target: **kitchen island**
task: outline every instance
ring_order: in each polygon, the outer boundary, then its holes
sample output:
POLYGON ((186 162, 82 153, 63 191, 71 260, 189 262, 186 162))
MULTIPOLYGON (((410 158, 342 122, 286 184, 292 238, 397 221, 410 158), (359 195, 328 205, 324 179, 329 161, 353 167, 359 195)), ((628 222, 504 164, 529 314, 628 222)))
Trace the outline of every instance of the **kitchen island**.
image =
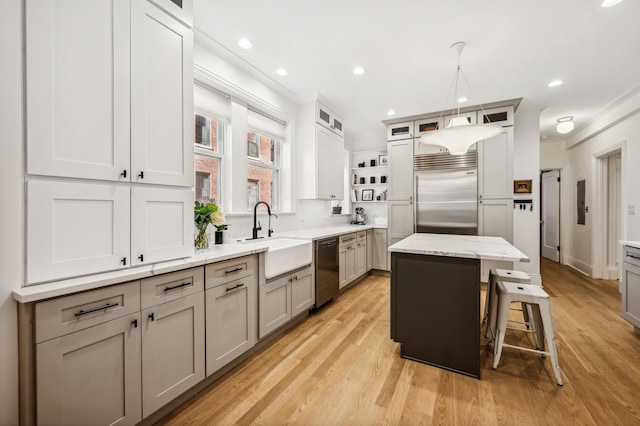
POLYGON ((410 359, 480 379, 480 260, 497 260, 519 262, 529 262, 529 258, 501 237, 496 237, 421 233, 412 235, 389 247, 391 254, 391 338, 401 344, 401 357, 410 359))

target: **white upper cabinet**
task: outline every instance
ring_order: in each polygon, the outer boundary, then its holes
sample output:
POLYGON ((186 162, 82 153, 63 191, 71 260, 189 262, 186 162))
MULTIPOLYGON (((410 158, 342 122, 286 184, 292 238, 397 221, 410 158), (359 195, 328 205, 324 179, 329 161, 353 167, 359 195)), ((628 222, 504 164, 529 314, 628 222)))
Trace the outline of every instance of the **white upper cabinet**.
POLYGON ((459 117, 463 117, 466 118, 467 122, 472 125, 477 124, 477 115, 476 111, 471 111, 471 112, 455 114, 444 116, 443 126, 445 126, 442 128, 447 128, 449 125, 452 119, 459 117))
POLYGON ((389 142, 387 145, 389 174, 388 185, 388 200, 409 200, 413 195, 413 139, 389 142))
POLYGON ((299 106, 296 132, 297 154, 298 161, 296 162, 299 179, 299 198, 306 199, 342 200, 344 196, 344 168, 343 159, 344 141, 342 136, 324 124, 319 124, 316 120, 319 111, 325 111, 318 107, 319 103, 314 102, 299 106))
POLYGON ((155 4, 190 28, 193 27, 193 0, 150 0, 155 4))
POLYGON ((386 139, 389 141, 399 140, 413 138, 414 136, 414 122, 404 122, 388 125, 387 130, 388 134, 386 139))
POLYGON ((50 0, 28 0, 26 4, 26 63, 27 171, 31 174, 90 178, 108 180, 129 180, 130 117, 129 113, 130 93, 130 0, 72 0, 61 2, 50 0))
POLYGON ((477 111, 477 124, 496 124, 502 126, 512 126, 514 123, 514 109, 512 105, 503 107, 488 109, 481 111, 477 111))
POLYGON ((317 102, 316 105, 316 122, 320 124, 342 137, 344 137, 344 122, 342 118, 338 117, 321 103, 317 102))
POLYGON ((194 253, 193 242, 194 230, 192 221, 193 209, 193 193, 192 189, 153 187, 133 187, 131 191, 131 265, 146 264, 190 256, 194 253))
POLYGON ((130 181, 192 187, 193 160, 191 156, 193 127, 192 60, 193 40, 192 32, 152 4, 142 0, 71 0, 63 2, 48 0, 28 0, 26 5, 26 68, 27 148, 27 170, 28 174, 117 181, 130 181))
POLYGON ((503 198, 513 198, 513 127, 504 127, 502 132, 494 137, 477 143, 478 161, 478 195, 480 199, 503 198))
POLYGON ((193 36, 192 31, 180 24, 152 4, 146 1, 134 1, 132 5, 131 84, 131 152, 132 180, 136 182, 183 186, 193 186, 193 36))
POLYGON ((130 189, 126 186, 92 183, 61 182, 30 180, 27 186, 27 271, 27 282, 32 283, 123 268, 130 266, 130 189))

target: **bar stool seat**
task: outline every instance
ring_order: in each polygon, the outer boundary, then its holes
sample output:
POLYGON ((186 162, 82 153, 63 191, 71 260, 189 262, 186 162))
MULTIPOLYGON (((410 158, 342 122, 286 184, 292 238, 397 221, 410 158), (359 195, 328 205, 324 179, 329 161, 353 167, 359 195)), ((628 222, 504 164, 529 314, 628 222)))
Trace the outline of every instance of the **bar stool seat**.
MULTIPOLYGON (((489 340, 488 344, 494 340, 495 335, 497 312, 497 289, 496 285, 498 281, 505 281, 519 283, 530 284, 531 280, 528 274, 522 271, 501 269, 491 269, 489 275, 488 285, 485 298, 485 302, 483 323, 487 323, 485 335, 489 340)), ((529 323, 529 316, 526 306, 522 303, 522 309, 525 323, 529 323)))
POLYGON ((494 347, 494 352, 493 369, 497 369, 499 363, 503 348, 506 347, 533 352, 549 356, 551 360, 552 366, 558 385, 562 386, 563 384, 560 372, 550 308, 549 296, 540 286, 523 284, 504 281, 497 281, 498 297, 498 309, 496 333, 496 341, 494 347), (541 325, 534 326, 533 332, 538 332, 541 336, 543 333, 546 344, 547 350, 533 349, 504 343, 510 306, 514 302, 521 302, 529 304, 539 314, 541 321, 541 325))

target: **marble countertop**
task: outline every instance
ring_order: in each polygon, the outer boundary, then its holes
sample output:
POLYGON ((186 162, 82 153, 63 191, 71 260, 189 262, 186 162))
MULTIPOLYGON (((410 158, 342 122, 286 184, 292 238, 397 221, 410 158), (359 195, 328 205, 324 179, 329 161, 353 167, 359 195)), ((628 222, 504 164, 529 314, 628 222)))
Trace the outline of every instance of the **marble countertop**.
POLYGON ((371 224, 361 225, 356 225, 346 224, 344 225, 339 225, 333 226, 302 229, 288 232, 278 233, 278 237, 288 238, 312 240, 312 241, 348 233, 371 229, 387 229, 386 225, 371 224))
POLYGON ((626 246, 630 246, 636 248, 640 248, 640 241, 635 241, 623 240, 619 242, 621 243, 619 244, 626 246))
POLYGON ((389 247, 389 252, 419 254, 452 257, 469 258, 491 260, 511 261, 528 263, 530 259, 518 249, 502 238, 498 237, 441 234, 440 234, 416 233, 396 243, 389 247))
MULTIPOLYGON (((52 282, 22 287, 13 291, 13 298, 20 303, 28 303, 82 291, 90 290, 110 285, 141 279, 221 261, 267 251, 270 239, 265 238, 261 240, 236 242, 218 245, 212 245, 209 249, 197 250, 192 257, 113 271, 52 282)), ((283 238, 302 239, 311 241, 336 235, 374 228, 387 228, 382 225, 348 225, 322 227, 279 233, 271 239, 283 238)))

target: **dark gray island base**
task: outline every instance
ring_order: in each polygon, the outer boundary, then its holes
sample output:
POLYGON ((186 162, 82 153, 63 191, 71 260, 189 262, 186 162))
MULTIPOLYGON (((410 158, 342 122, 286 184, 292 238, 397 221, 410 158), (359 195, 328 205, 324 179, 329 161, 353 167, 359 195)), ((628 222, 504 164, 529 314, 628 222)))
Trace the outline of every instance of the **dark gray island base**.
POLYGON ((396 252, 391 252, 391 338, 401 344, 401 357, 413 360, 480 379, 480 259, 454 257, 396 252))

